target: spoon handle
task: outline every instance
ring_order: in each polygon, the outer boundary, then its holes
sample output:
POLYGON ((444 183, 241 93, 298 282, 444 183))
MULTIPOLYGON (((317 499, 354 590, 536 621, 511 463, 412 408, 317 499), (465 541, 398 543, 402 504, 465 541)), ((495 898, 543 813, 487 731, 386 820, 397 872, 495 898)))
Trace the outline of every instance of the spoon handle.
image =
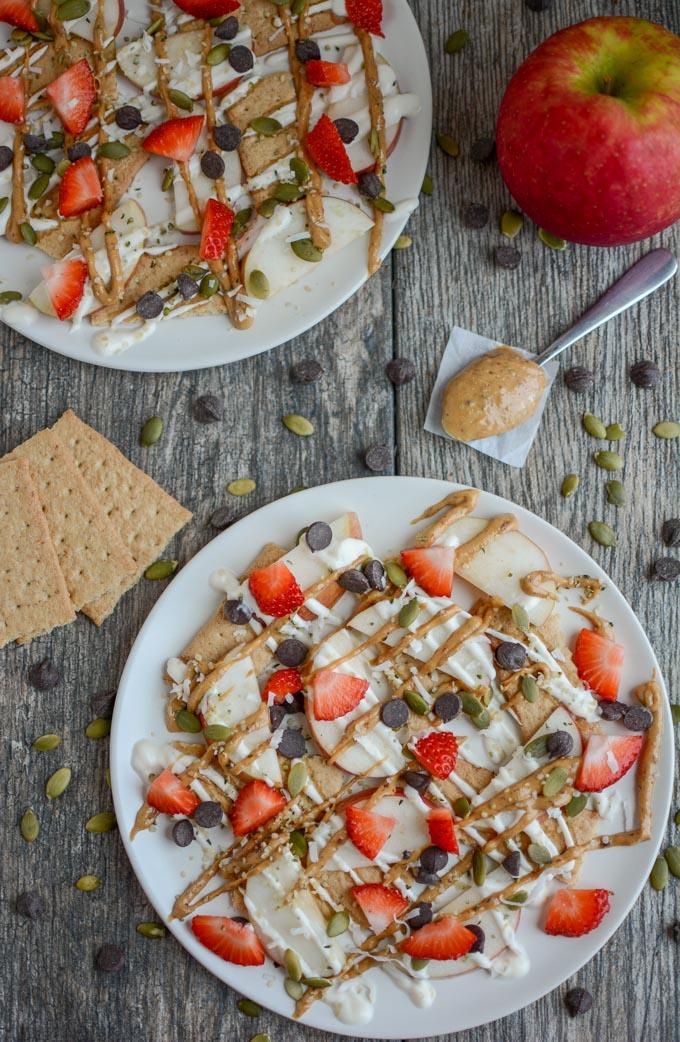
POLYGON ((652 293, 670 279, 678 270, 678 261, 668 250, 659 247, 649 252, 639 260, 618 280, 566 331, 562 334, 547 348, 534 359, 537 364, 542 366, 590 332, 652 293))

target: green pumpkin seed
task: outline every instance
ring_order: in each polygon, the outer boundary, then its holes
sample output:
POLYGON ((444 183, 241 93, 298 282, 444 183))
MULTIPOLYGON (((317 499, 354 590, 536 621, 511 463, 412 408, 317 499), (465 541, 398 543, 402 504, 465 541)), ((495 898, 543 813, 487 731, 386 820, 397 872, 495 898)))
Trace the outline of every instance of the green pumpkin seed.
POLYGON ((301 437, 310 437, 314 432, 314 428, 311 422, 306 418, 297 414, 287 414, 282 417, 282 421, 285 427, 292 433, 301 437))
POLYGON ((500 219, 500 230, 503 235, 510 239, 514 239, 523 228, 524 219, 522 215, 516 211, 512 210, 508 210, 503 213, 500 219))
POLYGON ((127 145, 120 141, 108 141, 101 144, 98 149, 98 157, 111 160, 119 160, 125 158, 131 154, 131 150, 127 145))
POLYGON ((219 287, 219 283, 217 277, 211 273, 208 273, 203 276, 199 285, 199 294, 203 299, 208 299, 217 293, 219 287))
POLYGON ((433 181, 431 175, 428 173, 426 173, 423 180, 421 188, 421 193, 431 197, 433 193, 433 181))
POLYGON ((140 435, 140 445, 144 447, 149 447, 155 444, 161 437, 164 427, 164 423, 161 417, 157 416, 153 416, 146 421, 141 430, 140 435))
POLYGON ((310 178, 310 170, 306 163, 300 157, 293 157, 290 161, 290 167, 294 177, 298 184, 303 184, 310 178))
POLYGON ((136 932, 149 939, 163 939, 166 935, 166 929, 162 924, 153 921, 139 922, 136 927, 136 932))
POLYGON ((551 863, 552 857, 547 848, 541 844, 537 843, 530 843, 527 849, 528 856, 536 865, 543 865, 551 863))
POLYGON ((56 166, 55 170, 58 176, 62 178, 67 169, 71 166, 71 162, 66 158, 62 158, 56 166))
POLYGON ((101 887, 102 881, 97 875, 85 875, 78 878, 74 884, 75 888, 82 892, 93 892, 101 887))
POLYGON ((302 792, 309 778, 307 766, 304 762, 300 761, 293 764, 288 774, 287 787, 292 798, 302 792))
POLYGON ((144 573, 144 577, 149 580, 164 580, 172 576, 178 567, 178 560, 160 559, 149 566, 144 573))
POLYGON ((9 201, 9 197, 0 197, 0 214, 3 212, 7 205, 9 201))
POLYGON ((172 188, 174 181, 174 172, 173 168, 167 168, 164 170, 163 177, 161 183, 161 189, 164 193, 168 191, 172 188))
POLYGON ((389 561, 385 563, 385 570, 388 578, 392 584, 398 588, 404 588, 408 582, 408 576, 404 569, 395 561, 389 561))
POLYGON ((262 1010, 260 1006, 255 1002, 246 998, 242 998, 237 1003, 238 1010, 248 1017, 255 1018, 261 1014, 262 1010))
POLYGON ((391 213, 395 211, 395 205, 389 200, 383 196, 380 196, 373 200, 373 207, 383 213, 391 213))
POLYGON ((250 1042, 270 1042, 270 1036, 266 1033, 259 1033, 251 1037, 250 1042))
POLYGON ((669 869, 672 875, 676 878, 680 878, 680 847, 676 846, 669 846, 664 853, 665 858, 669 869))
POLYGON ((543 735, 533 739, 524 747, 524 751, 527 756, 531 758, 540 758, 547 755, 547 735, 543 735))
POLYGON ((200 720, 195 714, 186 709, 180 709, 175 714, 175 721, 180 730, 189 733, 198 733, 202 730, 200 720))
POLYGON ((528 898, 528 891, 518 891, 513 894, 505 898, 506 903, 509 903, 515 905, 520 905, 525 903, 528 898))
POLYGON ((563 498, 568 498, 576 492, 580 482, 579 476, 575 474, 567 474, 563 480, 560 491, 563 498))
POLYGON ((445 43, 445 53, 451 55, 462 50, 469 38, 469 32, 465 29, 461 28, 453 32, 447 39, 445 43))
POLYGON ((597 466, 608 471, 617 471, 622 469, 624 464, 622 456, 616 452, 605 450, 600 450, 594 454, 593 459, 597 466))
POLYGON ((316 989, 324 989, 331 986, 331 981, 325 978, 319 977, 309 977, 303 978, 302 982, 307 986, 316 989))
POLYGON ((542 228, 539 228, 538 235, 539 239, 549 248, 556 251, 563 251, 567 246, 567 242, 563 239, 553 235, 549 232, 542 228))
POLYGON ((305 989, 301 982, 288 978, 284 982, 284 989, 291 999, 296 1002, 301 998, 305 992, 305 989))
POLYGON ((567 770, 562 767, 556 767, 550 773, 544 782, 542 789, 543 794, 546 798, 550 799, 557 795, 564 787, 567 782, 569 776, 567 770))
POLYGON ((97 834, 101 834, 109 832, 113 830, 118 826, 114 812, 101 812, 89 818, 85 824, 86 831, 97 834))
POLYGON ((179 109, 188 112, 192 112, 194 105, 192 98, 184 92, 174 88, 172 88, 167 91, 169 100, 179 109))
POLYGON ((606 482, 606 493, 608 503, 620 507, 625 505, 626 497, 624 485, 618 480, 614 479, 606 482))
POLYGON ((35 245, 37 241, 37 235, 35 231, 32 227, 29 222, 25 221, 19 225, 19 231, 24 241, 29 245, 35 245))
POLYGON ((230 43, 222 43, 215 46, 206 54, 206 61, 207 65, 212 67, 220 64, 227 60, 231 49, 230 43))
POLYGON ((252 216, 252 207, 246 207, 236 212, 232 227, 232 236, 237 237, 249 222, 252 216))
POLYGON ((39 199, 47 189, 49 185, 50 178, 48 174, 41 174, 30 186, 27 194, 30 199, 35 200, 39 199))
POLYGON ((410 248, 412 244, 412 240, 411 236, 404 234, 400 234, 394 244, 393 249, 398 250, 404 250, 410 248))
POLYGON ((297 16, 303 13, 307 5, 308 0, 292 0, 291 5, 291 11, 292 15, 297 16))
POLYGON ((680 811, 679 809, 674 816, 674 824, 676 825, 680 825, 680 811))
POLYGON ((4 305, 21 300, 23 295, 17 291, 4 291, 0 293, 0 305, 4 305))
POLYGON ((672 720, 673 724, 677 726, 680 722, 680 704, 671 704, 671 710, 672 720))
POLYGON ((164 24, 164 16, 160 16, 152 21, 146 29, 145 31, 147 35, 155 35, 164 24))
POLYGON ((55 169, 55 162, 50 156, 43 153, 39 153, 31 157, 31 163, 33 167, 42 173, 51 174, 55 169))
POLYGON ((326 931, 327 936, 333 938, 341 935, 346 932, 349 926, 350 918, 347 912, 343 911, 339 911, 332 915, 327 924, 326 931))
POLYGON ((526 701, 531 703, 535 702, 539 694, 539 686, 534 676, 527 674, 522 677, 520 685, 522 695, 526 701))
POLYGON ((511 614, 514 625, 520 630, 525 633, 529 633, 530 623, 528 614, 526 610, 522 605, 515 603, 511 609, 511 614))
POLYGON ((50 751, 58 746, 61 742, 61 738, 58 734, 48 733, 40 736, 33 741, 32 746, 33 749, 40 752, 46 751, 50 751))
POLYGON ((111 727, 111 720, 104 718, 98 718, 94 720, 86 727, 85 732, 86 737, 97 740, 107 737, 110 733, 111 727))
POLYGON ((429 964, 430 959, 421 958, 417 958, 413 957, 411 960, 411 966, 413 970, 417 972, 422 970, 426 968, 429 964))
POLYGON ((624 439, 627 436, 625 431, 619 423, 614 423, 607 426, 606 431, 606 438, 610 441, 616 441, 624 439))
POLYGON ((229 483, 226 487, 228 493, 235 496, 240 497, 251 494, 256 489, 256 484, 252 479, 246 478, 241 479, 237 479, 229 483))
POLYGON ((410 627, 421 611, 421 606, 417 599, 414 598, 404 603, 398 614, 398 623, 400 627, 406 629, 410 627))
POLYGON ((374 157, 378 156, 380 149, 380 137, 376 128, 372 128, 369 137, 369 147, 371 152, 374 157))
POLYGON ((483 885, 486 879, 487 871, 487 863, 485 854, 478 848, 473 852, 472 867, 472 874, 475 885, 479 887, 483 885))
POLYGON ((32 35, 34 39, 43 41, 47 42, 51 42, 54 40, 54 36, 50 32, 42 30, 36 30, 38 31, 33 31, 32 35))
POLYGON ((256 269, 251 271, 248 280, 248 292, 250 295, 263 300, 269 296, 270 290, 269 282, 266 276, 261 270, 256 269))
POLYGON ((569 818, 573 818, 579 815, 586 807, 588 799, 587 795, 583 794, 573 796, 565 808, 565 813, 569 818))
POLYGON ((582 415, 582 426, 590 436, 599 439, 605 439, 607 430, 606 426, 602 420, 590 413, 587 412, 582 415))
POLYGON ((10 40, 17 45, 25 45, 29 43, 33 40, 33 36, 27 31, 16 28, 14 28, 10 34, 10 40))
POLYGON ((472 723, 478 730, 484 730, 490 725, 491 721, 490 713, 485 709, 480 713, 470 718, 472 723))
POLYGON ((617 540, 615 532, 610 526, 603 522, 599 521, 591 521, 588 525, 588 529, 593 539, 599 544, 605 547, 611 547, 615 545, 617 540))
POLYGON ((657 857, 652 868, 649 879, 651 885, 656 891, 660 891, 664 890, 669 880, 669 871, 667 861, 662 857, 657 857))
POLYGON ((420 694, 414 690, 408 689, 404 692, 403 699, 411 711, 420 716, 425 716, 429 710, 428 704, 420 694))
POLYGON ((452 808, 455 814, 459 818, 465 818, 471 812, 471 804, 467 797, 462 796, 453 801, 452 808))
POLYGON ((323 251, 314 245, 311 239, 302 239, 293 241, 290 245, 292 250, 298 258, 309 263, 319 263, 323 258, 323 251))
POLYGON ((72 775, 71 769, 67 767, 63 767, 56 770, 48 779, 45 786, 45 793, 48 799, 55 799, 63 795, 70 783, 72 775))
POLYGON ((462 703, 462 707, 465 714, 473 718, 480 715, 485 710, 483 705, 472 692, 462 689, 459 693, 462 703))
POLYGON ((278 131, 282 129, 280 122, 274 118, 268 117, 259 117, 252 120, 249 127, 258 134, 267 137, 275 135, 278 131))
POLYGON ((291 850, 294 856, 301 859, 306 855, 308 848, 307 840, 304 834, 299 830, 294 830, 290 835, 290 844, 291 850))
POLYGON ((55 13, 58 20, 63 21, 68 21, 77 19, 85 16, 90 10, 90 3, 86 0, 66 0, 58 6, 55 13))
POLYGON ((39 833, 40 827, 39 821, 34 811, 30 807, 24 813, 20 821, 20 831, 23 838, 26 842, 34 842, 37 838, 39 833))
POLYGON ((680 437, 680 423, 671 421, 663 421, 658 423, 652 428, 652 432, 658 437, 664 439, 672 439, 680 437))
POLYGON ((437 144, 448 156, 455 157, 459 156, 460 148, 456 139, 449 135, 444 133, 437 133, 436 138, 437 144))
MULTIPOLYGON (((279 204, 277 200, 272 195, 262 202, 258 208, 258 214, 267 220, 272 216, 279 204)), ((267 289, 267 296, 269 291, 267 289)))
POLYGON ((212 724, 206 726, 203 730, 204 737, 209 741, 214 742, 226 741, 233 733, 233 728, 225 725, 217 724, 212 724))
POLYGON ((299 982, 302 978, 303 970, 301 960, 297 952, 289 948, 284 951, 283 963, 289 978, 295 982, 299 982))
MULTIPOLYGON (((304 192, 298 184, 290 182, 280 182, 274 189, 272 193, 273 198, 280 202, 290 202, 299 200, 303 196, 304 192)), ((312 241, 310 240, 297 240, 301 242, 312 241)))

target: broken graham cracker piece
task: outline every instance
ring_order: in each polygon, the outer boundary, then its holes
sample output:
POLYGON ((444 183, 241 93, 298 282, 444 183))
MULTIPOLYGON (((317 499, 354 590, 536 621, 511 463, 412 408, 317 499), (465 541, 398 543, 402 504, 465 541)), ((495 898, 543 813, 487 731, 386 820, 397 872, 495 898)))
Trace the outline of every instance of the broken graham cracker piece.
POLYGON ((44 429, 15 449, 5 459, 23 459, 27 461, 74 608, 79 611, 86 602, 98 597, 118 583, 121 576, 133 573, 135 565, 134 559, 124 546, 115 528, 104 512, 98 499, 81 475, 72 455, 53 429, 44 429))
MULTIPOLYGON (((268 0, 242 0, 241 8, 239 12, 239 22, 245 25, 251 30, 253 51, 258 57, 286 46, 286 34, 276 6, 268 0)), ((315 11, 315 5, 310 5, 306 10, 306 22, 309 34, 315 34, 332 28, 345 20, 334 16, 331 10, 315 11)), ((293 22, 294 30, 297 23, 293 22)))
POLYGON ((99 626, 115 607, 122 595, 137 582, 145 570, 158 556, 175 533, 189 521, 192 515, 149 477, 125 457, 114 445, 68 410, 53 427, 73 455, 80 474, 97 498, 135 562, 131 574, 119 575, 116 584, 105 593, 84 605, 82 610, 99 626))
POLYGON ((0 648, 12 640, 20 639, 24 642, 74 620, 75 614, 28 464, 24 459, 0 463, 0 544, 3 564, 0 570, 0 648))

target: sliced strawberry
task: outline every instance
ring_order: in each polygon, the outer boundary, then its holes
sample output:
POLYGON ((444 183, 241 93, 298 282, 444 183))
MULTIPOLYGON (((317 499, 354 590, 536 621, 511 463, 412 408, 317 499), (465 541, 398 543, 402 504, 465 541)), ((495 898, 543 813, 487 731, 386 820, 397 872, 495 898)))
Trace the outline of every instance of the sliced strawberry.
POLYGON ((307 135, 305 139, 305 148, 316 166, 334 180, 346 184, 356 184, 358 179, 356 174, 352 167, 350 160, 337 128, 331 119, 324 113, 313 128, 307 135))
POLYGON ((624 646, 612 641, 593 630, 586 628, 580 630, 576 640, 573 657, 579 676, 600 698, 615 702, 618 693, 624 658, 624 646))
POLYGON ((203 127, 204 117, 200 115, 169 119, 156 127, 143 139, 142 147, 148 152, 181 162, 187 162, 194 151, 199 136, 203 127))
POLYGON ((194 18, 207 20, 224 16, 237 10, 240 6, 239 0, 175 0, 176 5, 183 11, 194 18))
POLYGON ((23 122, 25 111, 25 97, 23 84, 21 79, 11 76, 0 76, 0 121, 15 124, 23 122))
POLYGON ((423 958, 435 960, 455 960, 468 953, 478 938, 476 934, 469 930, 452 915, 444 915, 413 933, 398 945, 400 950, 415 958, 423 958))
POLYGON ((302 690, 303 686, 299 671, 295 668, 277 669, 267 680, 261 693, 262 701, 269 702, 269 695, 274 694, 274 703, 284 703, 287 695, 293 695, 302 690))
POLYGON ((88 271, 85 261, 73 257, 42 268, 42 275, 53 307, 57 317, 61 320, 69 319, 75 312, 82 298, 88 271))
POLYGON ((347 18, 358 28, 364 29, 370 33, 383 37, 384 33, 382 29, 383 7, 382 0, 346 0, 347 18))
POLYGON ((160 812, 175 815, 191 815, 199 804, 199 798, 192 790, 185 786, 181 780, 170 768, 166 768, 163 772, 156 777, 149 788, 146 800, 149 805, 160 812))
POLYGON ((436 777, 444 779, 448 777, 456 766, 458 749, 458 742, 453 734, 445 731, 437 732, 433 731, 418 739, 413 750, 418 761, 436 777))
POLYGON ((31 4, 26 0, 0 0, 0 22, 4 22, 31 33, 39 30, 39 24, 33 12, 31 4))
POLYGON ((450 811, 443 807, 431 810, 427 817, 427 824, 430 837, 432 843, 448 853, 457 854, 459 851, 453 817, 450 811))
POLYGON ((431 547, 415 548, 402 551, 401 558, 404 565, 411 576, 425 592, 432 596, 451 597, 454 573, 455 548, 445 546, 433 546, 431 547))
POLYGON ((311 84, 318 87, 327 87, 345 84, 351 82, 351 76, 347 64, 340 62, 333 62, 321 60, 310 60, 305 63, 304 68, 307 81, 311 84))
POLYGON ((343 716, 352 711, 362 700, 369 686, 368 682, 358 677, 332 670, 319 670, 312 679, 313 711, 317 720, 333 720, 343 716))
POLYGON ((603 889, 562 889, 553 895, 548 904, 547 913, 544 928, 547 934, 571 937, 579 937, 592 931, 599 925, 610 907, 610 891, 603 889))
POLYGON ((389 887, 379 883, 354 886, 351 890, 352 895, 359 905, 374 933, 379 935, 389 926, 408 908, 409 903, 396 888, 389 887))
POLYGON ((578 772, 574 784, 577 789, 586 792, 599 792, 615 783, 629 771, 637 759, 643 744, 644 739, 642 735, 617 736, 609 735, 591 735, 582 756, 578 772))
POLYGON ((59 213, 64 217, 70 217, 79 215, 98 206, 103 201, 103 193, 96 166, 91 157, 84 157, 77 160, 67 168, 62 178, 59 188, 59 213))
POLYGON ((264 568, 254 570, 251 574, 249 580, 249 588, 262 612, 268 616, 281 617, 293 612, 303 604, 304 596, 293 574, 283 561, 279 560, 264 568))
POLYGON ((346 809, 346 826, 348 835, 355 847, 370 860, 375 859, 393 831, 396 822, 395 818, 374 813, 351 804, 346 809))
POLYGON ((81 134, 89 121, 96 92, 95 80, 91 69, 86 59, 82 59, 59 76, 47 86, 46 92, 66 130, 75 135, 81 134))
POLYGON ((265 951, 251 924, 237 918, 209 915, 197 915, 191 919, 191 929, 200 942, 211 951, 228 962, 244 966, 262 965, 265 960, 265 951))
POLYGON ((233 829, 236 836, 243 836, 258 828, 275 816, 285 807, 286 801, 281 792, 271 787, 262 780, 254 779, 246 784, 239 792, 229 812, 229 818, 233 829))
POLYGON ((214 260, 220 258, 223 254, 228 241, 234 219, 234 212, 230 207, 211 197, 207 202, 204 213, 199 253, 201 258, 207 260, 214 260))

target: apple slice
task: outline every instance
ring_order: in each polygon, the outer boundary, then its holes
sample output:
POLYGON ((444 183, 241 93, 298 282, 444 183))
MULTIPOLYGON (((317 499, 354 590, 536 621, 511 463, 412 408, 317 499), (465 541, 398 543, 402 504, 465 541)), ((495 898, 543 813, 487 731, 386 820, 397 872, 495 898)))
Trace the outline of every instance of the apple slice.
MULTIPOLYGON (((503 907, 497 915, 503 918, 503 926, 498 920, 498 916, 493 912, 486 912, 474 920, 475 925, 480 925, 485 935, 484 956, 492 962, 505 952, 509 946, 503 934, 504 929, 515 932, 518 928, 521 917, 521 911, 503 907)), ((431 960, 427 969, 427 979, 447 979, 481 968, 473 953, 456 960, 431 960)), ((461 910, 460 899, 456 899, 441 909, 441 913, 455 913, 461 910)), ((478 891, 473 897, 475 902, 482 899, 478 891)), ((470 889, 476 892, 476 887, 470 889)), ((404 961, 408 962, 408 956, 404 961)))
POLYGON ((233 727, 257 711, 262 702, 259 685, 252 659, 248 656, 236 661, 222 671, 201 700, 199 711, 207 724, 219 724, 233 727))
MULTIPOLYGON (((172 86, 194 99, 202 97, 202 82, 201 59, 203 43, 203 29, 168 35, 166 42, 166 53, 169 65, 172 70, 172 86)), ((118 50, 116 58, 120 71, 134 84, 142 90, 157 89, 157 68, 153 49, 146 49, 144 38, 140 37, 126 44, 118 50)), ((241 77, 235 77, 233 68, 227 61, 213 67, 213 93, 218 96, 237 84, 241 77)))
MULTIPOLYGON (((187 233, 197 233, 200 229, 195 217, 184 180, 177 172, 173 182, 173 190, 175 215, 174 220, 175 226, 179 231, 187 233)), ((215 182, 205 177, 201 171, 200 158, 199 154, 193 154, 188 162, 189 174, 200 205, 202 210, 209 199, 215 195, 215 182)), ((225 163, 224 182, 227 189, 241 185, 242 171, 238 151, 220 153, 225 163)))
MULTIPOLYGON (((141 205, 135 199, 129 199, 119 205, 112 214, 110 219, 111 227, 116 233, 120 235, 137 231, 147 226, 147 217, 141 205)), ((103 225, 99 224, 91 232, 91 240, 93 248, 97 251, 105 248, 103 225)))
MULTIPOLYGON (((382 847, 374 862, 359 850, 349 838, 345 841, 325 866, 328 871, 356 869, 381 863, 392 863, 402 859, 404 850, 414 850, 428 845, 430 841, 427 823, 427 815, 432 806, 423 799, 413 800, 406 798, 402 791, 382 798, 371 809, 371 813, 394 819, 395 824, 388 838, 382 847)), ((343 808, 350 804, 360 806, 374 790, 369 788, 359 799, 351 797, 338 807, 338 817, 344 822, 343 808)), ((321 850, 328 840, 328 825, 321 825, 311 837, 311 842, 316 842, 321 850)), ((339 821, 334 824, 331 834, 339 827, 339 821)))

